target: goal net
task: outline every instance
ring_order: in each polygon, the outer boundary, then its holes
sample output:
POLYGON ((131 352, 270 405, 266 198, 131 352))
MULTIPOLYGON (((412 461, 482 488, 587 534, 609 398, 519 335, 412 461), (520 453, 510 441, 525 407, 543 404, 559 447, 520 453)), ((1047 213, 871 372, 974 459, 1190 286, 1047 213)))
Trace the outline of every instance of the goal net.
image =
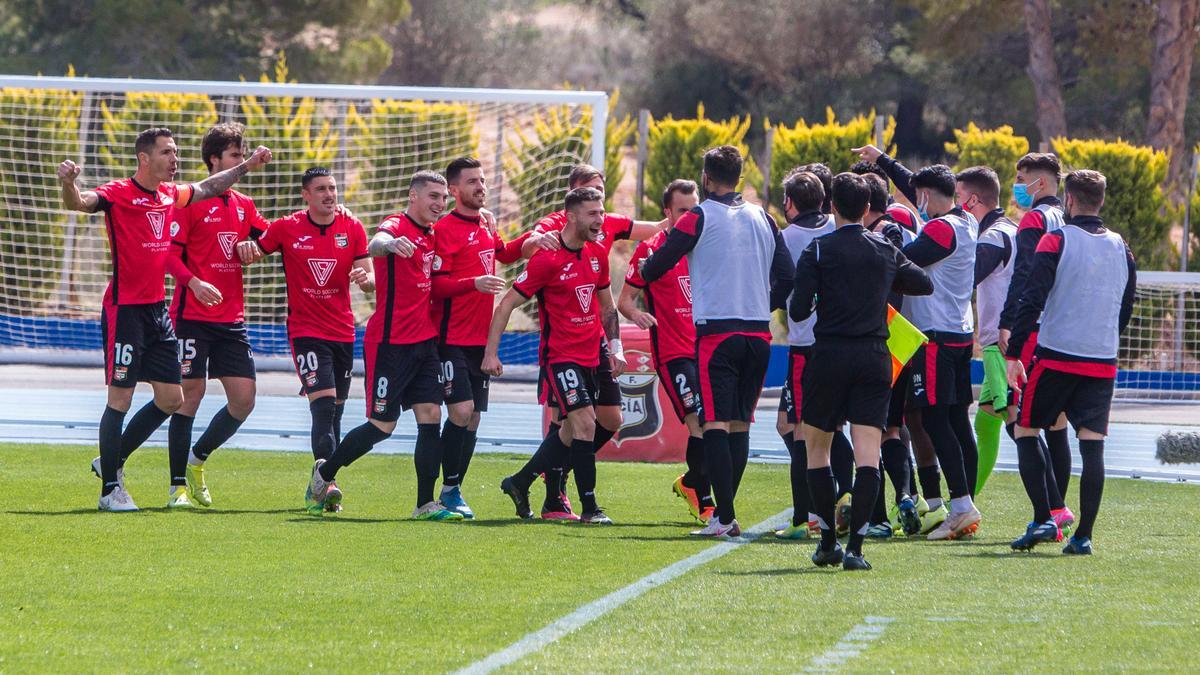
POLYGON ((1200 273, 1156 272, 1138 272, 1137 299, 1129 326, 1122 336, 1116 398, 1130 400, 1200 400, 1200 273))
MULTIPOLYGON (((24 77, 0 77, 0 349, 0 359, 11 362, 100 363, 99 308, 110 270, 102 215, 70 214, 61 205, 55 166, 67 158, 83 165, 80 185, 85 190, 135 173, 134 139, 140 130, 159 125, 172 129, 181 154, 178 181, 196 181, 208 175, 200 155, 200 138, 214 123, 236 121, 247 125, 246 143, 271 147, 275 161, 238 184, 269 221, 303 208, 298 179, 306 168, 321 165, 334 170, 342 201, 372 232, 385 216, 403 209, 409 175, 422 168, 443 171, 450 160, 468 154, 482 161, 491 187, 489 203, 506 238, 514 238, 560 206, 570 168, 581 161, 603 167, 608 95, 601 92, 335 86, 232 82, 202 82, 24 77)), ((262 365, 287 366, 286 293, 280 263, 271 261, 249 268, 246 278, 246 317, 254 347, 262 365)), ((537 350, 536 309, 516 314, 502 345, 502 359, 511 364, 533 364, 537 350)), ((360 330, 373 309, 373 298, 353 290, 360 330)), ((519 274, 523 261, 501 272, 511 278, 519 274)))

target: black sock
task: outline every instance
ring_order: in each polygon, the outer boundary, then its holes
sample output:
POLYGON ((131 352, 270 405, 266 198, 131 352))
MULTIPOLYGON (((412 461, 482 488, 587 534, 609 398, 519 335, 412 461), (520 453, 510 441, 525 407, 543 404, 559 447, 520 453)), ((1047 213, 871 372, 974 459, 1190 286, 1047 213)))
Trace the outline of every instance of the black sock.
POLYGON ((1064 497, 1059 491, 1059 486, 1054 474, 1053 466, 1053 462, 1049 448, 1043 437, 1039 434, 1038 439, 1039 448, 1042 455, 1045 467, 1045 489, 1048 496, 1051 510, 1063 509, 1065 505, 1064 497))
POLYGON ((170 414, 163 411, 151 400, 142 407, 133 417, 126 426, 121 437, 121 458, 119 466, 123 467, 127 459, 133 452, 144 444, 151 434, 159 428, 168 418, 170 414))
POLYGON ((723 430, 713 429, 704 431, 705 465, 716 504, 715 514, 723 524, 731 524, 736 515, 733 504, 732 463, 729 433, 723 430))
POLYGON ((907 464, 908 464, 909 474, 909 487, 907 494, 915 498, 919 491, 917 483, 917 468, 911 453, 909 453, 907 464))
POLYGON ((749 431, 735 432, 728 433, 731 461, 732 493, 735 500, 748 461, 749 449, 749 431))
POLYGON ((1056 430, 1045 430, 1045 437, 1058 494, 1065 502, 1071 477, 1072 458, 1067 428, 1056 430))
MULTIPOLYGON (((557 430, 552 428, 535 452, 522 468, 512 476, 514 484, 522 490, 527 490, 540 475, 545 474, 548 478, 553 466, 561 466, 569 449, 561 441, 557 430)), ((557 475, 561 475, 561 468, 557 475)), ((557 483, 555 493, 557 497, 557 483)))
POLYGON ((311 447, 314 459, 327 459, 332 455, 335 446, 334 435, 334 427, 335 403, 333 397, 324 397, 310 401, 311 425, 310 433, 311 447))
MULTIPOLYGON (((544 504, 549 507, 557 504, 561 493, 565 493, 567 478, 565 474, 565 468, 569 459, 569 447, 557 441, 548 457, 554 457, 554 461, 545 465, 540 473, 544 477, 545 489, 545 497, 544 504), (564 459, 559 459, 560 455, 564 459)), ((561 423, 552 422, 548 425, 547 438, 553 437, 557 438, 561 428, 561 423)))
POLYGON ((1043 523, 1051 519, 1049 499, 1046 490, 1045 472, 1046 470, 1045 459, 1042 453, 1036 436, 1016 438, 1020 475, 1034 510, 1033 520, 1038 523, 1043 523))
POLYGON ((443 483, 444 487, 456 486, 461 484, 461 459, 464 437, 467 431, 465 427, 457 425, 447 419, 442 428, 442 453, 441 462, 443 483))
POLYGON ((121 459, 121 433, 126 412, 117 410, 107 405, 100 420, 98 444, 100 455, 102 486, 102 495, 107 495, 118 486, 117 473, 121 459))
MULTIPOLYGON (((595 497, 596 477, 596 456, 592 439, 573 439, 570 449, 570 456, 572 467, 575 473, 575 481, 581 504, 581 510, 586 513, 598 510, 595 497)), ((597 431, 601 428, 597 426, 597 431)))
POLYGON ((434 500, 434 489, 441 469, 439 426, 435 423, 419 424, 414 454, 414 462, 417 478, 417 508, 434 500))
POLYGON ((616 435, 616 431, 611 431, 597 423, 593 438, 593 454, 597 453, 616 435))
POLYGON ((792 438, 788 446, 789 453, 791 458, 790 477, 793 505, 792 525, 798 527, 807 523, 809 512, 813 511, 812 500, 808 484, 807 453, 805 441, 792 438))
POLYGON ((863 539, 868 528, 870 516, 879 495, 881 480, 879 469, 875 466, 858 466, 856 472, 856 477, 853 490, 849 539, 847 548, 848 552, 861 555, 863 539))
POLYGON ((830 465, 836 479, 836 498, 851 492, 853 485, 854 463, 853 447, 843 432, 840 429, 833 434, 830 453, 830 465))
POLYGON ((319 473, 325 480, 330 481, 334 480, 338 471, 364 455, 380 442, 387 439, 391 434, 383 431, 368 421, 350 431, 332 454, 320 468, 319 473))
POLYGON ((836 490, 835 481, 831 467, 827 466, 808 470, 807 474, 809 489, 812 496, 812 510, 817 516, 821 531, 821 548, 825 550, 831 550, 836 543, 836 532, 834 528, 834 514, 836 498, 836 490))
POLYGON ((713 506, 711 491, 704 465, 704 442, 702 437, 689 436, 686 451, 687 470, 683 477, 683 484, 697 492, 701 506, 706 507, 713 506))
POLYGON ((922 409, 922 423, 933 444, 936 455, 947 484, 951 499, 971 495, 970 486, 965 470, 963 450, 950 423, 950 406, 934 405, 922 409))
POLYGON ((342 436, 342 420, 345 408, 345 401, 339 402, 335 400, 333 419, 333 449, 336 451, 341 442, 342 436))
POLYGON ((929 466, 918 467, 917 472, 920 484, 920 492, 923 498, 927 500, 932 499, 939 499, 942 497, 940 489, 941 485, 940 467, 936 464, 929 466))
POLYGON ((888 522, 886 499, 886 494, 884 482, 880 477, 876 498, 869 522, 871 526, 888 522))
POLYGON ((168 452, 171 486, 186 486, 186 467, 189 453, 194 422, 194 417, 181 414, 177 412, 171 416, 168 429, 168 452))
POLYGON ((1093 529, 1101 503, 1105 477, 1104 470, 1104 439, 1099 440, 1080 440, 1079 445, 1082 458, 1082 471, 1079 483, 1080 501, 1080 517, 1073 536, 1081 538, 1091 538, 1093 529))
POLYGON ((226 406, 216 413, 204 432, 191 449, 191 453, 202 461, 206 460, 216 448, 222 445, 235 434, 244 421, 238 419, 231 414, 226 406))
POLYGON ((889 439, 883 441, 881 447, 882 464, 894 489, 897 504, 903 494, 911 495, 910 491, 912 480, 909 451, 901 439, 889 439))
POLYGON ((463 434, 462 443, 459 459, 459 468, 458 472, 460 485, 464 481, 477 444, 477 430, 466 429, 463 434))
POLYGON ((979 455, 973 426, 969 414, 969 404, 958 404, 950 407, 949 414, 949 422, 960 447, 970 496, 974 496, 977 488, 979 455))

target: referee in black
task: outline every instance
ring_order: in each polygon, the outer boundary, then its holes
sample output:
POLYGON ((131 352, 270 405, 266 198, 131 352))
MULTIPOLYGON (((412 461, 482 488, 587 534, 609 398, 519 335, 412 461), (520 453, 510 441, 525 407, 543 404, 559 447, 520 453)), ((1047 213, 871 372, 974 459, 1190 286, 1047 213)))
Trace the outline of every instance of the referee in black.
POLYGON ((927 274, 882 237, 864 229, 861 221, 868 208, 870 188, 861 176, 843 172, 833 178, 831 189, 835 231, 810 243, 799 258, 789 312, 792 319, 800 322, 816 310, 814 351, 803 375, 802 430, 807 445, 808 479, 814 509, 821 531, 821 542, 811 559, 818 566, 842 564, 845 570, 871 569, 862 554, 862 545, 881 480, 879 466, 882 431, 886 425, 891 388, 891 360, 886 343, 888 294, 892 291, 908 295, 930 295, 934 288, 927 274), (849 542, 844 557, 834 529, 835 484, 830 465, 831 436, 847 420, 851 425, 851 436, 857 469, 853 489, 849 542))

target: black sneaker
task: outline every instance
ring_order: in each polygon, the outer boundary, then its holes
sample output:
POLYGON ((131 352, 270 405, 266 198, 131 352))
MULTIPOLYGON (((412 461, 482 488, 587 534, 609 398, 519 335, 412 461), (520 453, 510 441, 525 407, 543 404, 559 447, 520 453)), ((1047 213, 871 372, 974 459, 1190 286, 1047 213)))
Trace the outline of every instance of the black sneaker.
POLYGON ((580 514, 580 522, 587 524, 611 525, 615 523, 603 512, 602 508, 598 507, 592 511, 586 511, 580 514))
POLYGON ((872 567, 861 554, 846 553, 842 561, 843 570, 847 571, 870 570, 872 567))
POLYGON ((1058 528, 1052 519, 1042 523, 1032 522, 1027 525, 1026 533, 1009 544, 1014 551, 1030 551, 1039 543, 1055 541, 1058 535, 1058 528))
POLYGON ((1092 548, 1090 538, 1085 537, 1081 538, 1072 536, 1069 540, 1067 545, 1062 550, 1063 554, 1070 555, 1092 555, 1092 548))
POLYGON ((819 567, 834 566, 841 564, 844 558, 843 551, 839 543, 835 543, 834 547, 827 551, 822 548, 820 543, 811 558, 814 564, 819 567))
POLYGON ((529 502, 528 488, 523 490, 516 485, 511 475, 502 480, 501 487, 502 491, 512 499, 516 509, 516 515, 523 519, 529 519, 533 517, 529 502))

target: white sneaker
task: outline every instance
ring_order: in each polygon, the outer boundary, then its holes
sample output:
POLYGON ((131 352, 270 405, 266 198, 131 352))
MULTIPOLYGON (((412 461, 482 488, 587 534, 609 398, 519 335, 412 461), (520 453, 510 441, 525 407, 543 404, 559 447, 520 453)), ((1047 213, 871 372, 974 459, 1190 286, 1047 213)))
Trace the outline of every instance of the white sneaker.
POLYGON ((954 540, 972 534, 978 529, 978 525, 981 520, 981 512, 972 504, 970 510, 961 512, 950 512, 944 521, 927 536, 928 540, 954 540))
POLYGON ((709 520, 705 528, 691 532, 691 536, 706 537, 737 537, 741 535, 740 527, 735 518, 731 524, 723 524, 718 517, 714 515, 709 520))
POLYGON ((118 512, 137 511, 138 508, 123 486, 119 486, 108 494, 100 497, 98 504, 98 510, 103 511, 118 512))
MULTIPOLYGON (((97 478, 102 480, 102 474, 101 470, 100 457, 98 456, 92 460, 91 469, 97 478)), ((125 487, 124 480, 124 472, 123 467, 117 470, 117 480, 119 485, 122 489, 125 487)))

